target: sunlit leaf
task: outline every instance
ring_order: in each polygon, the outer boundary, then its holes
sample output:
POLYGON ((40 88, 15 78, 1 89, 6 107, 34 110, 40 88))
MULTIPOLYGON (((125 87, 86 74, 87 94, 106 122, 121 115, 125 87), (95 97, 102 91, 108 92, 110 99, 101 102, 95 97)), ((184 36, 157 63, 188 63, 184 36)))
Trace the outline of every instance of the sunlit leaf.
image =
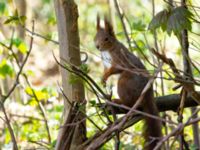
POLYGON ((49 94, 48 95, 48 97, 58 96, 58 95, 57 91, 53 88, 49 87, 46 87, 41 90, 43 93, 49 94))
POLYGON ((30 87, 27 87, 25 90, 25 92, 29 95, 33 97, 35 97, 39 100, 46 100, 50 97, 49 96, 47 92, 44 92, 40 90, 35 90, 30 87))
POLYGON ((17 48, 18 48, 19 52, 22 52, 20 53, 25 54, 27 51, 27 47, 23 40, 22 40, 19 38, 13 38, 12 41, 13 45, 17 48))
POLYGON ((26 47, 25 43, 21 43, 18 47, 19 51, 23 54, 25 54, 27 51, 27 45, 26 47))
POLYGON ((45 88, 37 90, 30 87, 26 87, 25 90, 26 93, 32 97, 32 98, 37 99, 40 101, 43 100, 47 100, 51 97, 56 96, 58 95, 56 91, 51 88, 45 88))
POLYGON ((4 77, 8 76, 12 77, 14 74, 14 70, 12 66, 8 64, 6 60, 4 58, 0 64, 0 77, 2 78, 6 78, 4 77))
POLYGON ((31 98, 29 99, 27 104, 29 104, 31 106, 38 106, 38 103, 35 98, 31 98))
POLYGON ((35 76, 35 72, 34 72, 31 70, 27 70, 26 73, 27 76, 35 76))

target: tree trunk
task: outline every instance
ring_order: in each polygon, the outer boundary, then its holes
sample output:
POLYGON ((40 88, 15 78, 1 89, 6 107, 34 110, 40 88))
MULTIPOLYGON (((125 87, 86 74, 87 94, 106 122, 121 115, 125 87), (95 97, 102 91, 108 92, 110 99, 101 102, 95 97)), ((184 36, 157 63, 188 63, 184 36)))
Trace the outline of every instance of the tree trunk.
MULTIPOLYGON (((74 65, 79 66, 81 65, 80 57, 79 42, 78 21, 78 11, 77 6, 74 2, 73 0, 54 0, 57 22, 59 41, 60 56, 61 60, 60 61, 63 65, 64 63, 63 59, 70 63, 74 65)), ((71 102, 74 101, 80 102, 84 100, 84 90, 83 85, 80 81, 76 83, 71 84, 69 83, 70 77, 70 73, 65 70, 61 68, 62 84, 64 93, 71 102)), ((86 137, 86 133, 85 122, 80 123, 82 124, 77 124, 74 131, 71 145, 69 149, 75 149, 76 146, 81 144, 84 141, 86 137)), ((62 127, 59 132, 57 140, 56 148, 54 149, 59 150, 62 148, 62 142, 65 141, 63 134, 65 133, 65 127, 62 127)), ((65 99, 64 104, 64 111, 63 118, 64 116, 64 121, 65 123, 68 117, 69 119, 71 114, 70 112, 71 106, 65 99)), ((80 118, 82 117, 81 115, 80 118)))
MULTIPOLYGON (((183 59, 184 72, 186 76, 189 75, 190 77, 188 78, 187 76, 187 78, 192 81, 193 79, 193 75, 191 65, 190 63, 189 48, 188 31, 187 30, 183 30, 181 34, 181 43, 183 59)), ((193 133, 194 144, 198 147, 200 147, 199 130, 198 123, 196 123, 192 125, 193 133)), ((186 4, 186 0, 181 0, 181 5, 184 6, 187 10, 186 4)), ((196 111, 196 107, 192 107, 194 108, 191 108, 191 112, 192 114, 196 111)), ((193 119, 198 118, 198 114, 197 113, 194 117, 193 115, 193 119)), ((191 84, 190 86, 194 89, 195 88, 194 85, 191 84)))

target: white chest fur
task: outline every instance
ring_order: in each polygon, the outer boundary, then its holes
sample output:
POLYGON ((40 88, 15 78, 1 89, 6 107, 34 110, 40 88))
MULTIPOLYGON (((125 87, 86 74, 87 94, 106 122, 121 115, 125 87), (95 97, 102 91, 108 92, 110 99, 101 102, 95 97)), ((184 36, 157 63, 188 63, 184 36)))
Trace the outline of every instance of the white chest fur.
POLYGON ((103 51, 102 50, 101 55, 103 62, 103 64, 105 68, 110 68, 111 66, 111 61, 112 59, 108 51, 103 51))

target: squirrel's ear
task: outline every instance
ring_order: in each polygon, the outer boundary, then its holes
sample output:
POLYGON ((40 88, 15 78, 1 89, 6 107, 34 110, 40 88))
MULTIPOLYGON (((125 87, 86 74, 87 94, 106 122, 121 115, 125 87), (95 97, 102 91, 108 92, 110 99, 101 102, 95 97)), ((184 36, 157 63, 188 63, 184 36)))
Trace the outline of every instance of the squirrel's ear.
POLYGON ((104 17, 105 30, 112 36, 115 37, 115 36, 112 25, 111 24, 108 20, 107 17, 104 17))
POLYGON ((100 28, 100 17, 98 13, 97 16, 97 22, 96 29, 99 30, 100 28))

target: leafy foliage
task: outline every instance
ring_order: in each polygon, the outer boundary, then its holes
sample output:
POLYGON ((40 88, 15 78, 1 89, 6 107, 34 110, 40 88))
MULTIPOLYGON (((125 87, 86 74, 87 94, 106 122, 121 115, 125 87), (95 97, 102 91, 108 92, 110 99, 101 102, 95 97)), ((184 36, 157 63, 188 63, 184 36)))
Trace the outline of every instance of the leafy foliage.
POLYGON ((183 29, 191 30, 191 23, 190 18, 192 17, 192 13, 189 10, 182 6, 181 6, 171 10, 166 10, 166 9, 160 12, 155 15, 149 24, 149 29, 152 30, 157 30, 155 29, 162 27, 160 28, 164 31, 168 31, 167 32, 170 36, 173 31, 175 35, 179 34, 183 29))

